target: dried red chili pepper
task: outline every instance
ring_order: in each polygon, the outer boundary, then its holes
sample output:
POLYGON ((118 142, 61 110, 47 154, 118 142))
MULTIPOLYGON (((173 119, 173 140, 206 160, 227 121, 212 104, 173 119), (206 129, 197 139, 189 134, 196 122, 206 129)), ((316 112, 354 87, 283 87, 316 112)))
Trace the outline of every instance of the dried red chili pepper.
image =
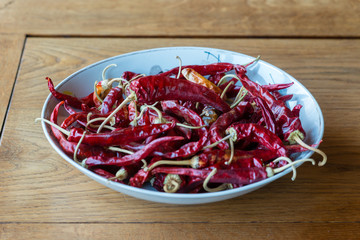
POLYGON ((101 106, 101 114, 106 114, 110 113, 113 109, 113 107, 117 100, 119 102, 123 101, 122 93, 122 89, 118 87, 113 87, 115 88, 111 88, 111 89, 104 99, 104 100, 101 106))
POLYGON ((247 151, 239 150, 235 150, 231 165, 226 164, 230 159, 231 154, 230 150, 221 150, 215 149, 217 150, 213 150, 206 152, 202 153, 198 155, 198 159, 199 163, 198 164, 200 168, 212 167, 225 168, 233 168, 256 167, 262 167, 264 162, 268 162, 276 158, 277 156, 276 152, 271 150, 259 149, 247 151))
POLYGON ((134 164, 140 161, 145 158, 154 151, 162 144, 166 142, 183 140, 183 137, 177 136, 171 136, 169 137, 165 137, 159 138, 153 141, 147 145, 142 149, 134 153, 120 158, 118 157, 109 158, 105 159, 97 156, 92 156, 87 158, 86 163, 87 166, 104 165, 126 166, 134 164))
POLYGON ((236 69, 238 77, 239 77, 243 85, 252 95, 263 99, 268 105, 271 109, 275 117, 277 126, 282 130, 277 134, 283 139, 291 143, 296 142, 293 140, 294 134, 300 137, 300 139, 305 139, 305 132, 302 127, 301 122, 298 116, 294 116, 292 112, 286 105, 283 101, 276 100, 274 96, 270 94, 267 90, 260 85, 252 81, 246 76, 244 71, 241 68, 240 71, 236 69))
MULTIPOLYGON (((85 158, 91 156, 96 155, 104 157, 109 157, 116 156, 115 154, 110 151, 107 151, 99 147, 91 147, 87 145, 83 144, 80 144, 78 148, 77 155, 80 158, 85 158)), ((66 154, 73 155, 78 144, 74 142, 68 141, 60 131, 56 128, 52 126, 51 125, 51 129, 56 139, 58 140, 59 144, 66 154)), ((56 105, 50 117, 50 121, 56 124, 57 124, 57 119, 59 108, 64 104, 64 100, 56 105)))
MULTIPOLYGON (((223 73, 230 71, 234 69, 234 64, 221 62, 220 63, 216 63, 205 65, 188 65, 181 67, 184 68, 189 68, 193 69, 197 72, 203 76, 209 75, 213 75, 223 73)), ((177 67, 170 70, 160 74, 158 75, 164 76, 177 75, 179 71, 179 67, 177 67)))
POLYGON ((276 125, 276 121, 274 116, 271 110, 267 104, 260 98, 258 97, 254 97, 254 99, 253 99, 257 105, 261 110, 264 121, 268 130, 276 134, 277 132, 276 125))
MULTIPOLYGON (((199 137, 199 141, 190 142, 184 145, 176 151, 164 154, 164 158, 178 158, 187 157, 195 154, 200 151, 206 142, 208 137, 208 130, 204 127, 196 130, 199 137)), ((203 120, 198 114, 193 111, 182 106, 172 101, 163 101, 161 103, 162 107, 165 112, 169 111, 170 112, 185 119, 185 121, 194 126, 203 126, 204 124, 203 120)))
POLYGON ((150 76, 142 77, 138 79, 132 81, 129 86, 131 90, 135 92, 137 99, 138 103, 145 103, 149 104, 157 101, 170 100, 178 100, 199 102, 205 104, 212 106, 216 109, 222 112, 226 112, 230 110, 229 105, 225 101, 220 98, 220 96, 211 90, 205 87, 191 82, 186 80, 180 79, 176 79, 164 76, 154 75, 156 76, 150 76))
MULTIPOLYGON (((152 135, 158 134, 169 130, 175 127, 175 123, 167 123, 165 124, 153 124, 144 126, 132 127, 124 128, 115 130, 111 132, 105 133, 88 134, 83 137, 83 142, 92 146, 111 146, 124 144, 135 141, 142 140, 152 135)), ((70 132, 69 141, 78 142, 83 134, 83 129, 79 128, 72 128, 70 132)))
POLYGON ((184 77, 188 80, 195 83, 203 86, 214 91, 216 93, 220 95, 222 91, 220 88, 197 72, 194 69, 190 68, 184 68, 181 72, 184 77))
POLYGON ((251 123, 247 123, 241 124, 235 123, 230 126, 226 131, 226 132, 234 137, 230 138, 235 142, 239 140, 244 138, 252 141, 257 142, 268 148, 269 150, 273 150, 277 152, 278 156, 287 156, 286 151, 282 142, 280 138, 275 134, 269 130, 259 125, 251 123))
MULTIPOLYGON (((176 126, 174 129, 181 133, 186 139, 190 139, 192 134, 192 130, 191 129, 180 126, 176 126)), ((148 110, 149 114, 150 122, 154 124, 154 123, 158 123, 161 122, 161 121, 157 112, 153 109, 149 108, 148 110)), ((171 122, 180 123, 180 121, 174 117, 170 116, 163 112, 161 112, 161 114, 162 118, 166 120, 167 122, 171 122)))
MULTIPOLYGON (((249 102, 242 102, 235 107, 235 108, 230 111, 219 116, 219 117, 211 126, 209 130, 209 132, 211 143, 214 143, 219 141, 223 139, 226 128, 229 126, 234 122, 244 117, 245 114, 250 114, 253 112, 253 108, 249 102)), ((219 148, 225 150, 223 149, 228 149, 229 147, 228 143, 226 141, 222 141, 216 146, 219 148)))
POLYGON ((107 179, 109 179, 115 182, 123 183, 123 182, 115 177, 115 175, 103 169, 99 168, 91 168, 90 170, 95 173, 107 179))
MULTIPOLYGON (((268 174, 265 167, 254 167, 252 168, 243 168, 227 170, 219 169, 214 176, 210 178, 209 182, 216 183, 221 183, 244 184, 248 184, 262 180, 267 178, 268 174)), ((197 169, 188 168, 168 167, 157 167, 152 170, 151 174, 165 173, 170 174, 184 175, 188 176, 197 177, 205 180, 212 171, 213 170, 197 169)))
POLYGON ((52 95, 57 99, 61 101, 65 101, 71 106, 80 109, 83 103, 89 106, 93 106, 94 104, 92 100, 92 93, 89 95, 81 99, 65 94, 56 91, 52 81, 49 77, 45 77, 48 82, 48 87, 52 95))

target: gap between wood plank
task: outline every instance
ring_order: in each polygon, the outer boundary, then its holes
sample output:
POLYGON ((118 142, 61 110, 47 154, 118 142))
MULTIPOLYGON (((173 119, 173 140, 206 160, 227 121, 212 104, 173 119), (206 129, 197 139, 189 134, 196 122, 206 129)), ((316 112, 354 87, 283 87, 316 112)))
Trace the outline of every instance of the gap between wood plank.
POLYGON ((15 76, 11 90, 11 91, 6 109, 4 117, 3 123, 0 130, 0 147, 1 145, 2 139, 5 127, 8 114, 10 108, 11 102, 13 95, 15 87, 18 77, 20 69, 23 56, 27 40, 27 36, 25 35, 22 48, 20 55, 18 64, 15 76))

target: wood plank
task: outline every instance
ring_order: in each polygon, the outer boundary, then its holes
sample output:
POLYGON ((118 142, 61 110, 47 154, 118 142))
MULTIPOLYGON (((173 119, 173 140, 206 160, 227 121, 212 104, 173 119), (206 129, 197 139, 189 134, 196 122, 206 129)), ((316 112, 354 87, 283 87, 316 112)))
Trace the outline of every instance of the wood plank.
POLYGON ((17 71, 22 50, 24 42, 24 35, 20 34, 0 34, 0 56, 1 54, 0 63, 0 70, 1 74, 0 79, 0 143, 1 145, 2 128, 5 118, 13 87, 16 77, 17 71))
POLYGON ((360 6, 357 0, 350 0, 340 1, 330 0, 318 1, 314 0, 300 1, 263 1, 259 0, 203 1, 165 1, 161 0, 149 1, 144 0, 138 1, 130 1, 124 0, 115 2, 111 0, 101 1, 92 0, 88 1, 65 1, 15 0, 1 0, 0 5, 0 28, 2 32, 13 33, 24 33, 34 35, 74 35, 81 36, 85 35, 124 36, 267 36, 360 36, 360 6))
POLYGON ((151 223, 158 222, 175 223, 182 222, 233 223, 257 222, 274 223, 297 222, 358 222, 360 218, 360 186, 359 181, 360 131, 358 124, 359 109, 357 105, 360 90, 358 58, 360 51, 360 40, 312 40, 300 39, 296 40, 282 39, 185 39, 181 38, 165 39, 153 39, 123 38, 119 39, 75 38, 60 39, 52 38, 29 38, 26 47, 3 139, 3 145, 0 149, 0 222, 57 222, 62 223, 84 222, 106 222, 151 223), (264 59, 285 70, 303 82, 316 97, 323 108, 326 125, 324 143, 320 146, 328 153, 329 161, 325 167, 321 168, 304 165, 298 172, 298 179, 294 182, 287 176, 253 193, 224 202, 192 206, 178 206, 153 203, 135 199, 113 191, 85 177, 59 157, 46 141, 39 124, 34 124, 33 120, 40 116, 41 108, 48 92, 44 77, 49 75, 54 78, 55 84, 76 70, 101 59, 123 53, 148 48, 180 45, 205 46, 223 48, 255 56, 261 53, 264 59), (354 105, 344 109, 344 104, 347 100, 354 105))
POLYGON ((360 237, 359 230, 359 223, 241 223, 230 224, 224 223, 219 224, 203 223, 176 223, 172 224, 164 223, 139 224, 133 223, 83 224, 51 224, 47 223, 33 224, 23 224, 19 223, 13 224, 0 224, 0 237, 5 240, 30 239, 51 239, 55 240, 72 239, 116 239, 120 237, 126 239, 227 239, 320 239, 357 239, 360 237))

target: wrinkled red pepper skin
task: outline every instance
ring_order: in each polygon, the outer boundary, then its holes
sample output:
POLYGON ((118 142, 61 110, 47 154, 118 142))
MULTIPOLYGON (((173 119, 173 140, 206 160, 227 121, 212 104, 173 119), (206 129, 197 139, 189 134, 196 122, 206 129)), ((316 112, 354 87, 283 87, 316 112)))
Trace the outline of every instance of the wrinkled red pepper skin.
MULTIPOLYGON (((193 155, 200 151, 205 144, 208 138, 208 130, 204 127, 196 130, 199 137, 199 141, 190 142, 184 145, 177 150, 173 152, 166 153, 163 158, 171 158, 169 159, 188 157, 193 155)), ((184 118, 186 122, 187 122, 193 126, 203 126, 204 123, 201 117, 195 112, 173 101, 165 101, 161 102, 164 112, 170 112, 180 117, 184 118)))
MULTIPOLYGON (((110 151, 107 151, 99 147, 91 147, 87 145, 83 144, 80 144, 77 153, 77 157, 80 158, 84 158, 96 155, 104 157, 112 157, 117 155, 110 151)), ((59 130, 52 126, 51 125, 51 129, 56 139, 58 140, 59 144, 66 154, 73 155, 75 151, 77 144, 76 142, 71 142, 67 140, 64 136, 59 130)), ((57 119, 59 108, 64 104, 64 100, 63 102, 58 103, 54 109, 50 117, 50 121, 56 124, 57 124, 57 119)))
MULTIPOLYGON (((182 134, 182 135, 188 139, 190 139, 192 134, 192 133, 191 129, 179 126, 176 126, 175 129, 176 130, 182 134)), ((158 119, 158 115, 156 111, 152 109, 148 109, 150 121, 151 123, 155 123, 158 119)), ((179 120, 174 117, 171 116, 166 114, 167 113, 162 112, 162 116, 166 121, 170 122, 174 121, 176 123, 180 123, 179 120)))
MULTIPOLYGON (((210 178, 210 183, 221 183, 244 184, 248 184, 262 180, 267 178, 267 173, 265 167, 254 167, 252 168, 241 168, 228 170, 224 169, 219 169, 214 176, 210 178)), ((171 167, 157 167, 152 170, 151 174, 165 173, 170 174, 184 175, 188 176, 197 177, 205 180, 211 171, 212 170, 198 169, 187 168, 171 167)))
MULTIPOLYGON (((209 75, 213 75, 223 73, 230 71, 234 69, 234 64, 222 62, 218 63, 216 63, 205 65, 190 65, 182 66, 182 69, 189 68, 193 69, 195 71, 203 76, 209 75)), ((178 74, 179 68, 180 67, 177 67, 170 70, 160 74, 158 75, 165 76, 169 76, 178 74)))
POLYGON ((123 100, 122 95, 122 89, 118 87, 115 87, 111 89, 104 99, 102 104, 101 107, 101 114, 107 114, 111 112, 113 107, 116 102, 116 101, 120 102, 123 100))
POLYGON ((276 151, 279 156, 287 156, 287 152, 281 140, 278 136, 267 129, 257 124, 249 123, 234 123, 227 129, 234 129, 236 132, 237 138, 238 140, 243 139, 247 139, 254 142, 257 142, 268 148, 269 150, 273 150, 276 151))
POLYGON ((123 183, 123 182, 115 178, 113 177, 115 177, 115 175, 111 173, 106 171, 106 170, 99 168, 92 168, 94 169, 89 169, 93 172, 107 179, 112 178, 114 178, 112 181, 116 182, 123 183))
POLYGON ((278 100, 268 91, 260 85, 252 81, 246 76, 244 72, 238 72, 237 70, 237 74, 241 81, 244 87, 248 90, 250 94, 257 97, 262 98, 271 109, 274 115, 276 120, 276 124, 282 132, 278 132, 280 138, 286 140, 284 141, 289 141, 290 134, 297 130, 302 133, 305 138, 305 132, 302 127, 301 122, 298 116, 295 116, 292 112, 286 105, 283 101, 278 100))
POLYGON ((61 93, 55 90, 55 88, 52 81, 49 77, 45 77, 48 82, 48 87, 52 95, 57 99, 61 101, 65 101, 71 106, 75 108, 81 109, 81 106, 83 103, 89 106, 94 106, 94 103, 92 99, 92 93, 86 97, 79 99, 66 94, 61 93))
POLYGON ((271 150, 261 149, 252 150, 248 151, 240 150, 234 150, 234 156, 230 165, 225 164, 230 160, 231 150, 221 150, 217 149, 206 152, 202 153, 198 156, 199 158, 199 167, 202 168, 215 167, 224 169, 235 168, 257 167, 261 167, 264 165, 263 163, 270 161, 274 159, 278 156, 276 152, 271 150))
POLYGON ((122 78, 128 81, 132 79, 138 75, 140 74, 138 74, 130 71, 127 71, 123 72, 123 73, 121 77, 122 78))
POLYGON ((277 130, 275 118, 271 110, 267 104, 260 98, 259 97, 255 97, 254 100, 258 107, 260 107, 264 121, 268 130, 276 134, 278 132, 277 130))
POLYGON ((149 104, 153 103, 157 101, 170 100, 178 100, 199 102, 205 104, 209 105, 222 112, 228 112, 230 109, 229 105, 217 94, 213 91, 201 85, 193 83, 187 80, 181 79, 176 79, 164 76, 154 75, 150 76, 142 77, 141 78, 134 80, 130 83, 130 89, 136 93, 138 103, 145 103, 149 104))
MULTIPOLYGON (((248 102, 241 102, 235 108, 230 111, 219 116, 217 120, 212 124, 209 130, 209 132, 211 143, 214 143, 221 140, 224 136, 225 131, 227 127, 231 125, 234 122, 240 119, 246 114, 252 114, 253 110, 252 105, 248 102)), ((217 147, 223 150, 228 149, 229 149, 229 144, 225 141, 218 143, 217 147)))
POLYGON ((149 171, 145 171, 144 169, 140 169, 134 176, 130 178, 129 183, 130 186, 141 188, 146 181, 148 180, 151 175, 151 172, 149 171))
POLYGON ((86 163, 87 166, 104 165, 124 166, 128 166, 139 162, 143 159, 145 158, 158 148, 161 144, 171 141, 176 141, 183 140, 183 137, 176 136, 172 136, 170 137, 162 137, 157 139, 153 141, 147 145, 142 149, 132 154, 121 157, 104 158, 96 156, 92 156, 87 158, 86 163))
MULTIPOLYGON (((154 124, 143 126, 135 127, 131 127, 119 129, 106 133, 86 134, 83 139, 83 142, 92 146, 112 146, 124 144, 135 141, 142 140, 152 135, 158 134, 169 130, 175 127, 175 123, 168 123, 164 124, 154 124)), ((70 131, 69 141, 75 142, 79 141, 82 135, 84 130, 81 128, 72 128, 70 131)))

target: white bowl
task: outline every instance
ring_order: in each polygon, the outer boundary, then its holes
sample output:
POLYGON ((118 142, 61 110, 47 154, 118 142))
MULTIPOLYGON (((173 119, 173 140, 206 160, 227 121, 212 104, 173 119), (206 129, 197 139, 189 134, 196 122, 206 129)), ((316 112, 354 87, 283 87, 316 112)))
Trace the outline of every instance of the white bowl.
MULTIPOLYGON (((107 76, 111 78, 120 76, 125 71, 132 71, 137 73, 154 74, 178 66, 177 55, 181 58, 183 65, 197 64, 202 65, 217 62, 227 62, 239 64, 244 64, 252 61, 254 57, 230 51, 210 48, 192 47, 170 47, 145 50, 125 54, 113 57, 97 62, 78 71, 69 76, 60 83, 56 88, 59 92, 68 91, 72 92, 78 97, 83 97, 89 94, 93 90, 94 82, 101 80, 101 75, 104 68, 110 64, 117 63, 117 67, 110 68, 107 72, 107 76)), ((159 192, 148 186, 140 189, 108 180, 80 166, 65 154, 52 134, 49 126, 42 122, 43 130, 52 147, 67 161, 83 173, 103 185, 120 192, 138 198, 162 203, 179 204, 197 204, 213 202, 224 200, 240 196, 260 188, 285 175, 293 170, 289 169, 274 176, 258 182, 238 188, 217 192, 193 194, 177 193, 169 193, 159 192)), ((324 120, 320 107, 309 91, 298 81, 282 70, 266 62, 261 60, 256 64, 248 68, 248 74, 249 78, 261 84, 276 83, 285 83, 294 82, 294 85, 287 89, 282 91, 283 94, 292 94, 295 96, 288 102, 290 109, 299 103, 303 105, 300 115, 303 127, 307 135, 305 141, 309 144, 319 143, 322 138, 324 129, 324 120)), ((48 119, 53 109, 58 102, 50 93, 44 104, 42 112, 42 117, 48 119)), ((308 158, 312 155, 313 151, 308 151, 297 155, 295 159, 308 158)), ((67 114, 63 111, 59 111, 59 119, 63 119, 67 114)))

